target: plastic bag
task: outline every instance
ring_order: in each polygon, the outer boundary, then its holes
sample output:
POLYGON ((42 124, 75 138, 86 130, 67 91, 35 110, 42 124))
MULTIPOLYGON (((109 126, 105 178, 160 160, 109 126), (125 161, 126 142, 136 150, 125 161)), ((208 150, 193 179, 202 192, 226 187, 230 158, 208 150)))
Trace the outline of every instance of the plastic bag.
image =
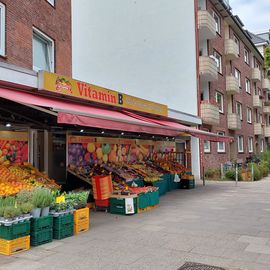
POLYGON ((179 183, 181 179, 180 178, 177 173, 176 175, 175 173, 174 182, 179 183))

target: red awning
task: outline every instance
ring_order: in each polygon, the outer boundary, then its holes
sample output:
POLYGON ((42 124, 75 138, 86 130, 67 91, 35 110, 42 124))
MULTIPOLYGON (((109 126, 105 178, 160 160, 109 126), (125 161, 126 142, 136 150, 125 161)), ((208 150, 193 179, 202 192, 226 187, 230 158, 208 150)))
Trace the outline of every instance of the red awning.
POLYGON ((192 136, 205 140, 227 142, 232 141, 232 138, 218 135, 213 133, 202 131, 192 127, 189 127, 169 120, 159 120, 152 118, 143 116, 127 111, 122 112, 106 109, 92 107, 94 106, 79 104, 74 102, 41 96, 40 95, 12 90, 0 88, 0 97, 6 99, 16 102, 28 105, 34 105, 42 107, 48 107, 57 112, 57 122, 63 124, 72 124, 91 127, 116 130, 121 130, 131 132, 147 133, 157 135, 173 136, 175 137, 181 133, 186 133, 192 136))

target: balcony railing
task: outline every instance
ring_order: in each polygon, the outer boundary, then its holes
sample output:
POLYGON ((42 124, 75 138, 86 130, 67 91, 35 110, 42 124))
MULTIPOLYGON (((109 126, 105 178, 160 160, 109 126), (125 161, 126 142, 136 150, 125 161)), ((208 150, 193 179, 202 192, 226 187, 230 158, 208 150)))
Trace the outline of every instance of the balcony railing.
POLYGON ((238 114, 234 113, 228 113, 227 117, 228 129, 233 130, 240 130, 241 128, 241 123, 240 116, 238 114))
POLYGON ((203 81, 214 81, 218 79, 218 70, 217 65, 215 60, 208 56, 201 56, 199 57, 199 61, 200 79, 203 81))
POLYGON ((254 95, 253 98, 253 107, 256 108, 261 108, 262 106, 262 101, 260 95, 254 95))
POLYGON ((263 131, 262 124, 260 123, 254 123, 254 134, 257 135, 263 135, 263 131))
POLYGON ((220 119, 219 112, 219 108, 217 104, 213 101, 214 102, 204 100, 204 101, 201 102, 201 116, 203 124, 212 125, 219 125, 220 119))
POLYGON ((261 81, 261 73, 259 68, 252 68, 252 72, 251 79, 255 82, 261 81))
POLYGON ((198 23, 199 35, 199 39, 202 40, 212 39, 216 37, 216 24, 214 19, 212 15, 206 10, 199 10, 198 13, 198 23))
POLYGON ((238 79, 231 75, 226 77, 226 92, 229 94, 233 94, 231 95, 239 93, 239 86, 238 79))
POLYGON ((270 90, 270 80, 268 78, 264 78, 262 81, 262 89, 265 90, 270 90))
POLYGON ((238 58, 239 54, 239 48, 235 41, 231 39, 226 39, 225 42, 225 55, 227 60, 233 60, 237 58, 238 58))

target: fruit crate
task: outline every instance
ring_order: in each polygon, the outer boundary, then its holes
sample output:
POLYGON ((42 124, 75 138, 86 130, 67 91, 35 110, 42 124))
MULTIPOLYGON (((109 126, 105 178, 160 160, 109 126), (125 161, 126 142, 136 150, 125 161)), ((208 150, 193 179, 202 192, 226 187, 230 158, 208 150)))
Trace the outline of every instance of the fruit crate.
MULTIPOLYGON (((123 198, 110 198, 110 213, 112 214, 129 215, 131 215, 126 213, 125 199, 123 198)), ((133 198, 134 208, 134 214, 137 214, 138 207, 137 198, 133 198)))
POLYGON ((53 232, 52 228, 45 228, 47 229, 40 230, 36 232, 31 232, 31 236, 30 241, 31 246, 37 246, 51 242, 52 242, 53 236, 53 232))
POLYGON ((49 229, 53 227, 53 217, 51 216, 45 216, 47 217, 33 218, 31 220, 31 232, 33 231, 35 232, 42 231, 46 229, 49 229))
POLYGON ((161 196, 165 194, 166 194, 168 187, 167 181, 165 180, 161 180, 153 182, 153 186, 157 187, 159 188, 158 192, 159 190, 159 196, 161 196))
POLYGON ((140 195, 139 193, 138 202, 138 208, 142 209, 148 207, 150 202, 149 199, 150 199, 148 195, 148 193, 141 193, 140 195))
POLYGON ((19 238, 12 240, 8 240, 0 239, 0 254, 7 255, 7 256, 15 254, 20 252, 25 251, 30 249, 30 236, 26 236, 24 237, 19 238))
POLYGON ((74 215, 72 214, 68 214, 66 215, 55 217, 53 219, 53 229, 58 231, 65 227, 67 227, 72 226, 73 228, 74 222, 74 215))
POLYGON ((159 204, 160 202, 159 192, 157 191, 153 191, 155 192, 150 192, 148 193, 149 199, 149 206, 154 206, 159 204))
POLYGON ((81 221, 85 221, 85 220, 89 221, 89 208, 87 207, 85 208, 79 209, 74 211, 74 223, 77 223, 81 221))
POLYGON ((53 233, 53 239, 55 239, 60 240, 74 235, 74 225, 72 222, 72 225, 65 226, 61 228, 58 230, 54 230, 53 233))
POLYGON ((89 229, 89 220, 83 220, 79 221, 80 222, 74 224, 74 234, 78 235, 77 234, 90 230, 89 229))
POLYGON ((13 224, 10 226, 0 226, 0 238, 6 240, 12 240, 26 236, 30 235, 30 221, 25 221, 17 224, 13 224))

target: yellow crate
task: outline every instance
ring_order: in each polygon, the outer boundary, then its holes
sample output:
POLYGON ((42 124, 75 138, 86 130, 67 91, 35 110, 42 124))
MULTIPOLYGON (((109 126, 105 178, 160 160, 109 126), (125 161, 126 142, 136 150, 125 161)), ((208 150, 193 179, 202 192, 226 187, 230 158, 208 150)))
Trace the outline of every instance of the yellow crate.
POLYGON ((30 236, 27 236, 19 238, 12 240, 8 240, 0 239, 0 254, 7 255, 12 255, 20 252, 25 251, 30 249, 30 236))
POLYGON ((74 223, 78 223, 78 222, 87 220, 89 223, 89 211, 90 211, 88 207, 80 209, 79 209, 75 211, 74 212, 74 223))
POLYGON ((85 220, 74 224, 74 233, 75 235, 89 230, 89 220, 85 220))
POLYGON ((153 209, 158 207, 160 205, 158 204, 157 204, 153 206, 149 206, 145 208, 138 208, 138 213, 142 213, 150 211, 153 209))

